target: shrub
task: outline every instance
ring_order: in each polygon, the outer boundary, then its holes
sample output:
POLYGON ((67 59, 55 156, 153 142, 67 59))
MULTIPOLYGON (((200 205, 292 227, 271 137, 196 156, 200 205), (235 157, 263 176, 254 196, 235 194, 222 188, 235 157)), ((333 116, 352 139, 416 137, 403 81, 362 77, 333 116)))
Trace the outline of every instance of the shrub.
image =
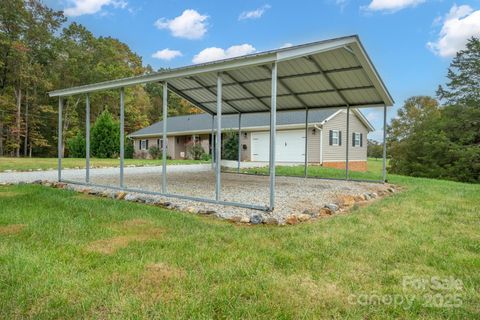
POLYGON ((230 131, 225 133, 223 141, 222 155, 222 159, 229 160, 237 160, 238 158, 238 145, 239 141, 237 132, 230 131))
POLYGON ((148 151, 152 159, 161 159, 162 157, 162 149, 161 149, 156 146, 153 146, 149 148, 148 151))
POLYGON ((194 160, 200 160, 205 153, 204 149, 203 148, 200 144, 194 144, 196 145, 191 144, 186 147, 187 157, 194 160))
POLYGON ((84 158, 86 155, 86 140, 84 136, 84 135, 79 132, 76 136, 67 140, 67 144, 68 156, 71 158, 84 158))
POLYGON ((120 129, 118 121, 114 121, 112 116, 106 109, 97 119, 94 124, 91 131, 91 152, 92 156, 100 158, 112 158, 117 157, 119 153, 120 143, 120 129))
POLYGON ((210 161, 211 159, 211 155, 206 153, 204 153, 200 158, 200 160, 205 161, 210 161))
POLYGON ((124 158, 128 159, 132 159, 134 154, 134 150, 133 141, 129 139, 126 139, 125 141, 124 158))

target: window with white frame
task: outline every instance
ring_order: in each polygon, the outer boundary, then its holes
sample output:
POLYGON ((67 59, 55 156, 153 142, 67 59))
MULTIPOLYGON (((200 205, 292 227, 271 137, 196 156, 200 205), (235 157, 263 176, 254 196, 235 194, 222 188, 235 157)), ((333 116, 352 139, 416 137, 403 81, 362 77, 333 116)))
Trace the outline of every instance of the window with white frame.
POLYGON ((139 142, 140 148, 138 149, 143 150, 148 150, 148 140, 140 140, 139 142))
POLYGON ((330 133, 330 145, 337 146, 338 146, 342 143, 340 141, 341 137, 340 132, 339 130, 331 130, 330 133))
POLYGON ((353 147, 357 146, 358 147, 362 147, 363 145, 362 136, 364 136, 360 133, 353 133, 352 136, 352 145, 353 147))

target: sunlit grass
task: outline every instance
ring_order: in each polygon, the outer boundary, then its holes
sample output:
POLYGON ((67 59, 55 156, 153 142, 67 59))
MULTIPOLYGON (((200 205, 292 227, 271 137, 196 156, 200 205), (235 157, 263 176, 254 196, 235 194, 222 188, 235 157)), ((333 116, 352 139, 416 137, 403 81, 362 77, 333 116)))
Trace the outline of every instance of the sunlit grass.
POLYGON ((404 190, 353 212, 300 225, 283 227, 258 226, 245 228, 226 222, 146 205, 93 197, 88 200, 72 192, 30 185, 0 187, 0 284, 0 319, 22 318, 48 319, 55 318, 189 318, 252 318, 269 319, 366 318, 370 319, 401 318, 447 318, 468 319, 479 318, 480 307, 480 232, 480 185, 393 176, 392 181, 404 190), (425 277, 453 277, 462 281, 465 287, 461 292, 462 305, 454 308, 426 307, 423 292, 409 291, 415 298, 411 306, 380 303, 375 305, 352 304, 352 294, 404 295, 402 280, 404 276, 425 277))
MULTIPOLYGON (((58 167, 57 158, 14 158, 0 157, 0 172, 10 170, 24 171, 42 169, 42 170, 55 169, 58 167)), ((90 161, 90 167, 120 167, 120 159, 102 159, 92 158, 90 161)), ((81 158, 64 158, 62 161, 62 168, 85 168, 86 164, 86 160, 81 158)), ((125 165, 148 166, 155 166, 153 165, 161 166, 162 161, 160 160, 136 159, 125 159, 125 165)), ((168 165, 187 164, 208 163, 208 161, 192 160, 168 160, 168 165)))

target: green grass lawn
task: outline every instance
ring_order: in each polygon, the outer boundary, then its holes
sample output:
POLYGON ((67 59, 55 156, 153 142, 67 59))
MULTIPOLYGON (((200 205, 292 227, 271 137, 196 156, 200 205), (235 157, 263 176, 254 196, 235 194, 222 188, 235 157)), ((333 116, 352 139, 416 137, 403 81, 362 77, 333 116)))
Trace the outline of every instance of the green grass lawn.
POLYGON ((356 208, 353 212, 294 226, 279 227, 263 226, 249 227, 146 205, 93 197, 68 191, 29 185, 0 187, 0 319, 23 318, 48 319, 57 318, 156 318, 160 319, 183 318, 195 319, 228 318, 292 319, 337 318, 365 319, 410 318, 444 318, 471 319, 480 317, 480 185, 391 176, 391 181, 405 190, 365 207, 356 208), (433 277, 452 278, 462 280, 463 289, 456 291, 402 288, 403 277, 426 279, 433 277), (380 303, 376 300, 365 305, 357 300, 361 295, 387 297, 412 297, 411 304, 380 303), (431 295, 448 300, 457 293, 462 302, 455 307, 430 307, 431 295))
MULTIPOLYGON (((53 168, 56 169, 58 162, 57 158, 12 158, 0 157, 0 172, 10 170, 24 171, 41 169, 45 170, 53 168)), ((91 167, 119 167, 119 159, 100 159, 92 158, 90 162, 91 167)), ((86 164, 84 158, 64 158, 62 161, 62 168, 76 168, 74 167, 84 168, 86 164)), ((125 165, 150 166, 163 164, 161 160, 131 159, 125 159, 125 165)), ((168 160, 168 165, 183 164, 188 164, 207 163, 210 161, 190 160, 168 160)))
MULTIPOLYGON (((368 158, 368 171, 365 172, 349 171, 349 177, 354 179, 383 180, 382 174, 383 160, 381 159, 368 158)), ((313 165, 308 165, 307 172, 308 176, 313 177, 331 178, 344 179, 346 172, 344 170, 313 165)), ((286 166, 276 165, 276 175, 295 176, 304 176, 304 165, 292 166, 286 166)), ((244 173, 267 175, 269 171, 268 167, 262 167, 260 168, 248 168, 240 170, 244 173)), ((228 171, 237 171, 234 169, 225 169, 228 171)))

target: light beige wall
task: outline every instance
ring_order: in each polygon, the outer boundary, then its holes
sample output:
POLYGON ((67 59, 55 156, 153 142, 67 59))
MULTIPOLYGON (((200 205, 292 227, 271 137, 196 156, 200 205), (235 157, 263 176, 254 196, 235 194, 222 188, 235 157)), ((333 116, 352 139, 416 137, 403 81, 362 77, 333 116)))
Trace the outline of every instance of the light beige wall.
MULTIPOLYGON (((346 122, 346 111, 345 111, 338 114, 324 124, 322 132, 323 138, 323 162, 341 161, 345 161, 346 157, 346 141, 347 137, 346 122), (329 146, 329 130, 338 130, 342 131, 342 146, 329 146)), ((349 149, 349 160, 367 160, 367 137, 368 131, 365 126, 353 112, 350 115, 349 149), (352 147, 352 132, 363 133, 363 143, 362 147, 358 146, 352 147)))
POLYGON ((251 159, 251 133, 249 132, 243 132, 242 131, 240 140, 241 146, 241 161, 250 161, 251 159), (246 145, 246 149, 243 148, 243 145, 246 145))
POLYGON ((320 138, 321 134, 319 129, 309 128, 308 133, 308 162, 313 163, 319 163, 320 161, 320 138))
POLYGON ((200 135, 200 141, 201 145, 204 150, 204 152, 208 154, 209 152, 210 141, 209 140, 209 135, 207 134, 204 134, 200 135))

